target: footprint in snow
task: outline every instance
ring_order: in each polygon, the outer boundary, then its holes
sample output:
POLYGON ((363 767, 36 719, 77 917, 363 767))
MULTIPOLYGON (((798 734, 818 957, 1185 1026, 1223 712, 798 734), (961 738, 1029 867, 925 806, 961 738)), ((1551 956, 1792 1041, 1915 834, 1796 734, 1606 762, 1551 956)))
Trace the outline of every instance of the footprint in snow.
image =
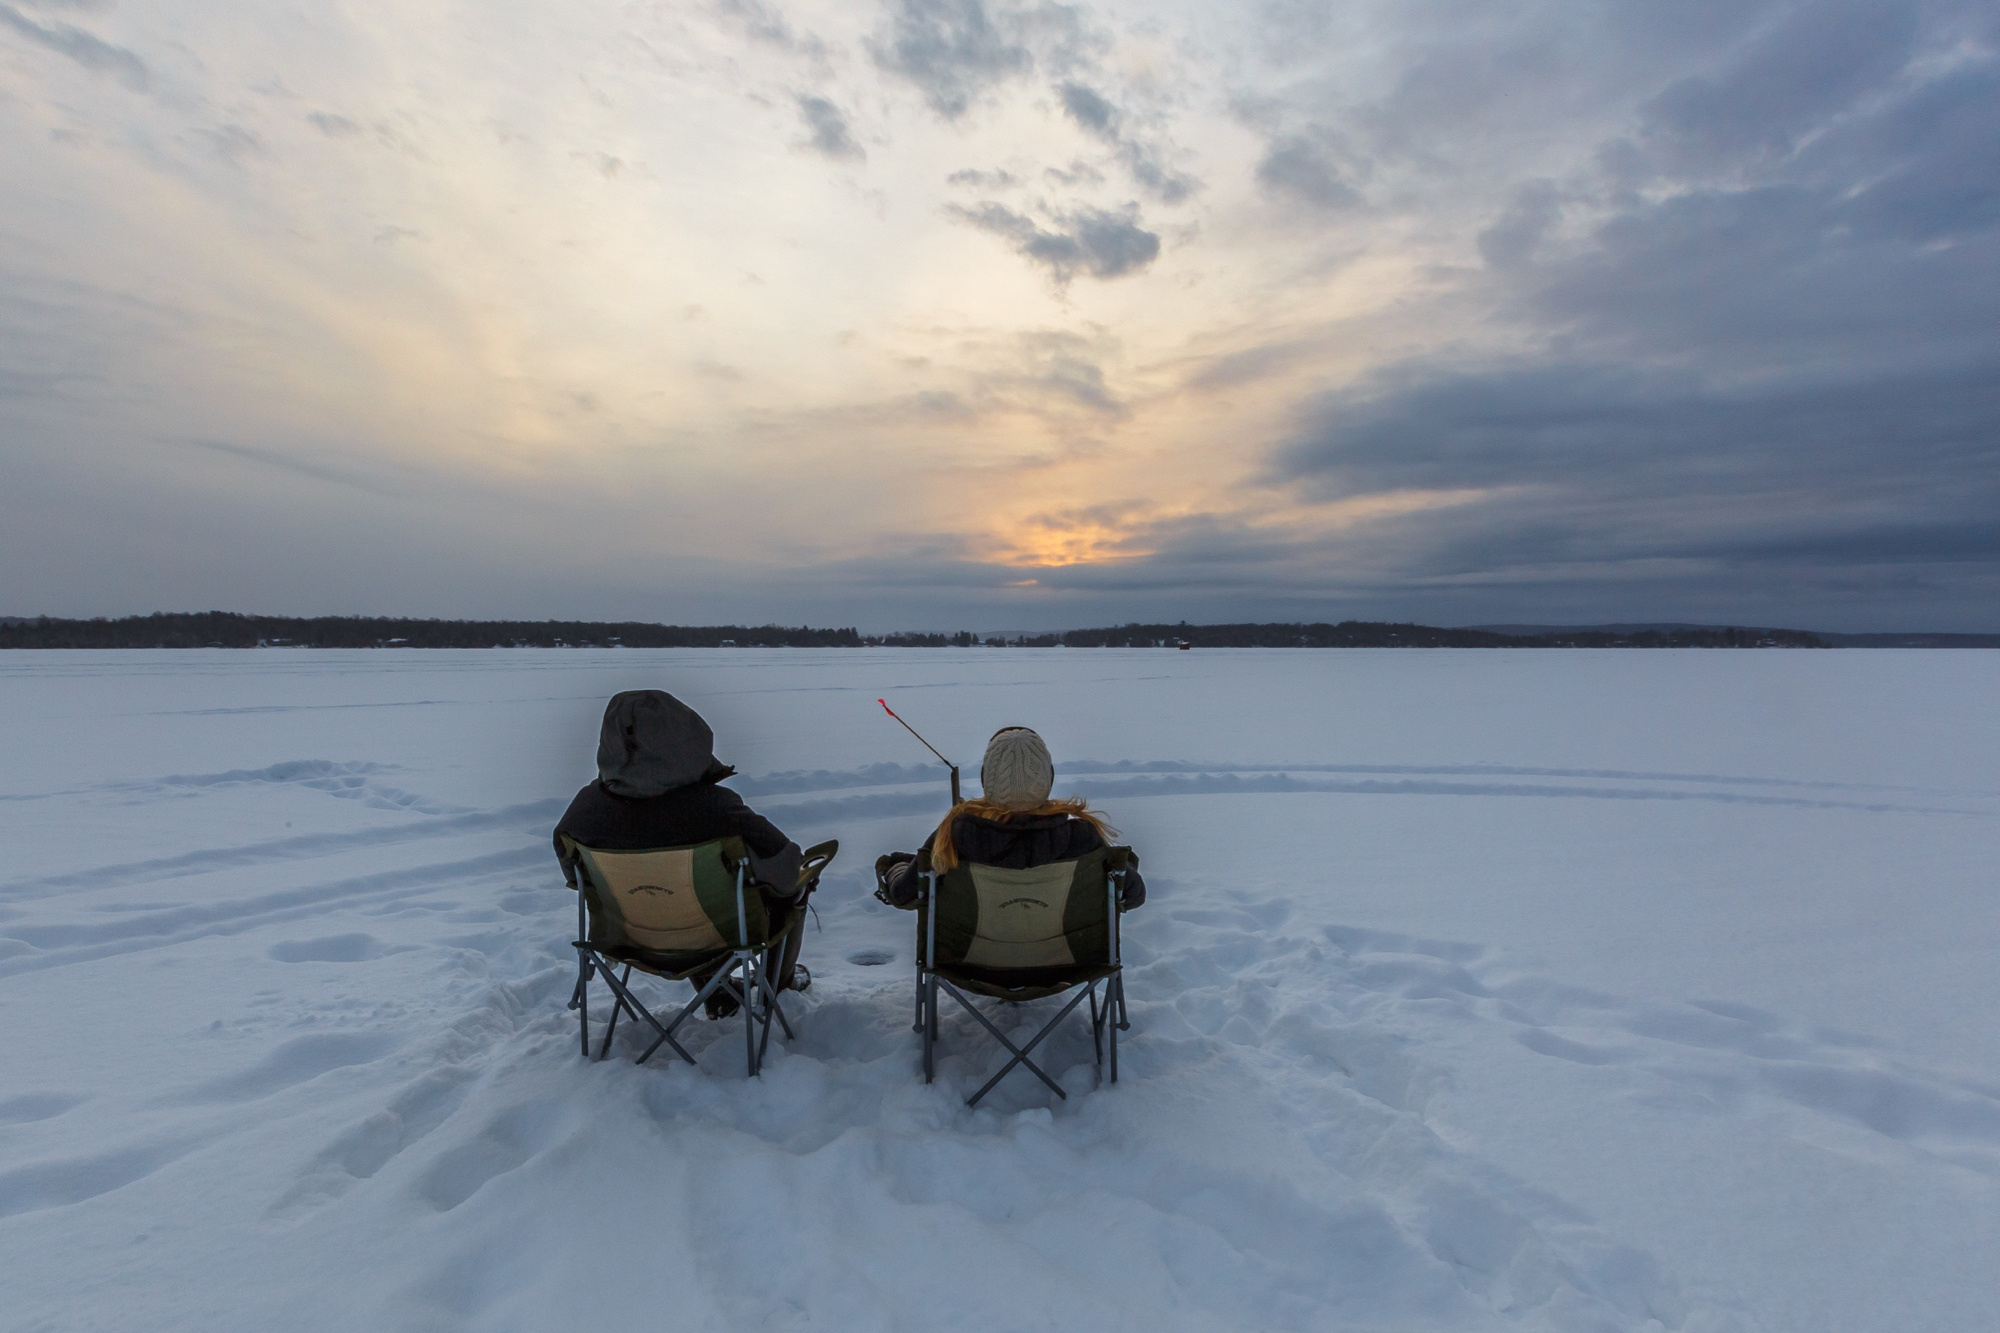
POLYGON ((0 1125, 26 1124, 51 1119, 66 1112, 86 1099, 83 1095, 54 1092, 30 1092, 0 1100, 0 1125))
POLYGON ((401 1038, 385 1033, 356 1032, 310 1034, 281 1044, 256 1064, 240 1072, 204 1082, 175 1100, 190 1104, 245 1102, 264 1098, 338 1069, 372 1062, 402 1046, 401 1038))
POLYGON ((366 933, 349 933, 304 940, 283 941, 268 949, 268 956, 277 961, 289 963, 321 962, 330 963, 352 963, 376 958, 389 950, 379 941, 366 933))

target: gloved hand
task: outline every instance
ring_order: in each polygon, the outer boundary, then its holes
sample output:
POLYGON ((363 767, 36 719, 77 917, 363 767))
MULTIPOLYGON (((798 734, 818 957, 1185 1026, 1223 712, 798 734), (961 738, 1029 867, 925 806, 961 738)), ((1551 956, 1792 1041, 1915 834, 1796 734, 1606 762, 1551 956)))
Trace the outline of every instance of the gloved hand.
POLYGON ((888 887, 889 875, 898 866, 913 862, 916 858, 914 854, 895 852, 885 854, 877 858, 875 865, 877 888, 874 896, 881 902, 892 905, 888 887))

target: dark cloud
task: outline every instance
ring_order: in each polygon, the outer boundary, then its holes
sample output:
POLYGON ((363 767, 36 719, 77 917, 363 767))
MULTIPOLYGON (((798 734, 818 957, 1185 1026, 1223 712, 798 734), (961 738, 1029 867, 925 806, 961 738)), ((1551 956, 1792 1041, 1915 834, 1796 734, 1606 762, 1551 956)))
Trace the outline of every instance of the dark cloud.
POLYGON ((1726 184, 1709 184, 1714 166, 1692 168, 1698 179, 1656 176, 1647 198, 1608 192, 1597 223, 1582 245, 1567 247, 1514 278, 1516 298, 1545 326, 1631 356, 1692 358, 1725 372, 1837 365, 1862 376, 1887 366, 1970 364, 1993 356, 2000 323, 2000 155, 1988 150, 2000 137, 2000 59, 1987 55, 1918 79, 1891 69, 1796 134, 1803 146, 1777 157, 1760 148, 1754 166, 1735 161, 1726 184))
POLYGON ((1708 170, 1745 155, 1783 153, 1800 137, 1896 75, 1910 59, 1918 29, 1916 8, 1906 2, 1852 1, 1802 5, 1785 20, 1764 32, 1718 74, 1677 79, 1643 107, 1646 135, 1661 144, 1676 165, 1708 170))
POLYGON ((1304 340, 1287 342, 1271 342, 1215 357, 1200 365, 1185 381, 1187 387, 1204 391, 1228 390, 1281 374, 1305 362, 1313 355, 1325 349, 1304 340))
POLYGON ((1102 185, 1106 178, 1103 172, 1086 162, 1080 160, 1071 162, 1067 168, 1048 167, 1044 169, 1043 179, 1052 184, 1065 187, 1102 185))
POLYGON ((354 136, 362 132, 362 126, 346 116, 319 111, 306 114, 305 119, 325 136, 337 138, 354 136))
POLYGON ((734 20, 748 36, 761 43, 821 62, 826 54, 825 42, 815 35, 796 31, 778 8, 752 0, 720 0, 719 7, 722 13, 734 20))
POLYGON ((408 492, 398 484, 407 484, 407 478, 376 476, 354 466, 329 465, 310 457, 299 457, 280 450, 209 438, 183 438, 172 442, 178 446, 199 449, 312 480, 384 497, 394 497, 408 492))
POLYGON ((1018 397, 1038 405, 1053 399, 1098 415, 1121 416, 1127 408, 1111 391, 1099 360, 1100 350, 1084 338, 1068 333, 1046 333, 1025 337, 1022 341, 1023 370, 1004 386, 1018 397))
POLYGON ((1080 128, 1113 148, 1134 180, 1142 189, 1166 204, 1180 203, 1201 187, 1199 180, 1176 171, 1161 160, 1163 149, 1125 132, 1126 118, 1122 111, 1092 87, 1070 80, 1057 89, 1065 111, 1080 128))
POLYGON ((1065 111, 1079 126, 1103 139, 1115 141, 1118 131, 1120 116, 1116 108, 1098 92, 1080 83, 1068 82, 1060 87, 1059 92, 1065 111))
POLYGON ((973 169, 963 169, 952 173, 946 179, 947 183, 956 186, 993 190, 1012 188, 1022 183, 1012 173, 1005 170, 984 171, 973 169))
POLYGON ((819 153, 838 160, 860 160, 865 158, 865 152, 852 136, 845 116, 833 102, 820 96, 800 95, 796 103, 811 135, 810 146, 819 153))
POLYGON ((1128 140, 1121 147, 1121 155, 1130 174, 1143 191, 1165 204, 1176 204, 1184 201, 1202 186, 1198 179, 1167 166, 1160 161, 1152 148, 1128 140))
POLYGON ((2000 215, 2000 155, 1993 150, 2000 141, 2000 62, 1989 60, 1923 83, 1871 114, 1831 126, 1798 155, 1798 174, 1820 185, 1845 224, 1866 235, 1924 244, 1990 232, 2000 215))
POLYGON ((0 366, 0 400, 50 396, 61 391, 68 385, 89 383, 89 377, 73 373, 37 371, 20 371, 0 366))
POLYGON ((1530 260, 1546 234, 1562 215, 1560 191, 1550 181, 1530 181, 1518 187, 1508 208, 1498 219, 1480 232, 1477 242, 1481 255, 1493 267, 1507 267, 1530 260))
POLYGON ((1322 209, 1346 209, 1360 205, 1363 196, 1343 179, 1341 167, 1325 144, 1303 135, 1292 135, 1273 139, 1255 173, 1260 184, 1274 192, 1322 209))
POLYGON ((971 209, 954 205, 947 210, 962 221, 1008 239, 1023 256, 1046 268, 1056 282, 1064 285, 1080 274, 1102 279, 1114 278, 1142 269, 1159 255, 1159 236, 1140 227, 1136 207, 1113 211, 1084 208, 1055 217, 1056 230, 1045 230, 1030 218, 989 200, 971 209))
POLYGON ((210 130, 196 132, 206 140, 217 156, 234 166, 243 166, 246 162, 267 156, 265 145, 257 135, 235 124, 225 124, 210 130))
MULTIPOLYGON (((1552 621, 1577 616, 1764 617, 1767 623, 1991 625, 2000 572, 2000 308, 2000 58, 1964 36, 1975 6, 1850 3, 1752 4, 1671 11, 1568 5, 1569 45, 1510 17, 1503 32, 1438 33, 1385 99, 1338 114, 1322 101, 1255 110, 1271 147, 1258 172, 1268 190, 1320 205, 1352 206, 1354 163, 1380 166, 1386 203, 1427 173, 1478 184, 1485 275, 1457 290, 1511 349, 1502 357, 1464 347, 1388 365, 1362 387, 1308 404, 1267 478, 1281 494, 1318 502, 1410 492, 1440 492, 1440 507, 1273 536, 1229 523, 1155 535, 1124 578, 1184 577, 1190 596, 1221 586, 1274 597, 1332 594, 1471 618, 1508 605, 1552 621), (1511 167, 1506 151, 1534 160, 1495 127, 1566 104, 1571 129, 1601 125, 1596 154, 1561 178, 1511 167), (1470 44, 1475 35, 1519 58, 1511 75, 1470 44)), ((1278 346, 1242 351, 1212 369, 1227 382, 1285 358, 1278 346)))
POLYGON ((0 27, 11 29, 28 40, 66 57, 86 69, 110 75, 134 90, 146 90, 150 80, 148 67, 133 51, 104 42, 87 31, 66 23, 53 23, 45 26, 30 19, 11 5, 0 3, 0 27))
POLYGON ((1523 488, 1567 496, 1653 498, 1668 510, 1754 496, 1762 507, 1775 497, 1789 496, 1782 508, 1761 508, 1755 521, 1763 528, 1822 511, 1845 495, 1876 503, 1895 492, 1939 513, 1956 508, 1953 493, 2000 513, 2000 357, 1993 362, 1961 369, 1888 375, 1857 383, 1842 377, 1714 387, 1683 372, 1644 372, 1617 365, 1558 363, 1474 373, 1403 372, 1407 382, 1369 397, 1340 395, 1319 407, 1318 422, 1279 454, 1278 468, 1286 480, 1304 480, 1319 498, 1405 489, 1523 488))
MULTIPOLYGON (((804 419, 814 431, 836 424, 861 425, 877 431, 910 425, 969 424, 1001 417, 1035 417, 1065 449, 1087 442, 1088 434, 1108 420, 1126 416, 1130 408, 1112 389, 1104 364, 1118 354, 1114 343, 1100 334, 1091 336, 1065 331, 1044 330, 959 348, 964 363, 954 367, 933 366, 928 358, 905 362, 912 374, 929 373, 939 386, 874 402, 810 413, 804 419)), ((1031 458, 1025 466, 1040 465, 1031 458)))
POLYGON ((1035 62, 1028 46, 993 21, 982 0, 891 0, 886 32, 869 43, 873 58, 881 68, 905 79, 918 88, 934 111, 950 120, 962 116, 983 92, 1006 79, 1028 72, 1035 62))

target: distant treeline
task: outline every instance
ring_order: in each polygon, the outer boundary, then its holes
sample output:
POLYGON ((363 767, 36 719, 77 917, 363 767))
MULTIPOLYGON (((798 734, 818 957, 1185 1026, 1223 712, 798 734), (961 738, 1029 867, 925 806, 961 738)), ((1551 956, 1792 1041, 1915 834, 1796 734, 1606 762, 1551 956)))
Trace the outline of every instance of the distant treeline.
POLYGON ((1822 633, 1821 637, 1834 648, 2000 648, 2000 634, 1930 633, 1822 633))
POLYGON ((1685 627, 1629 631, 1559 630, 1529 634, 1511 634, 1479 629, 1450 629, 1406 623, 1345 621, 1339 623, 1198 625, 1133 624, 1116 628, 1069 631, 1059 637, 1067 646, 1176 646, 1183 642, 1195 647, 1313 647, 1542 648, 1553 647, 1630 648, 1817 648, 1829 646, 1817 635, 1804 631, 1765 628, 1685 627))
POLYGON ((1375 622, 1240 624, 1229 625, 1137 624, 1047 634, 981 637, 971 632, 861 635, 855 628, 680 626, 635 622, 433 620, 373 617, 290 618, 211 612, 84 620, 48 618, 0 620, 0 648, 69 649, 309 647, 313 648, 668 647, 1083 647, 1534 648, 1825 648, 1844 639, 1895 639, 1899 646, 2000 646, 1997 636, 1838 636, 1783 629, 1687 626, 1621 629, 1552 630, 1522 633, 1375 622), (1946 640, 1992 640, 1978 645, 1940 642, 1946 640))
POLYGON ((721 626, 691 627, 634 622, 534 621, 482 621, 355 617, 294 618, 212 612, 159 614, 119 619, 72 620, 43 617, 0 623, 0 648, 76 649, 310 647, 314 648, 667 647, 859 647, 863 641, 856 629, 721 626))

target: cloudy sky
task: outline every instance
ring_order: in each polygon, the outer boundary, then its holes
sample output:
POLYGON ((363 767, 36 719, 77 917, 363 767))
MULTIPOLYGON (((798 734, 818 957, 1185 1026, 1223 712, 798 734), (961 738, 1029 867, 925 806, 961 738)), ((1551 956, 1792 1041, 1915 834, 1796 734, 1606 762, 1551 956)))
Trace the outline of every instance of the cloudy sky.
POLYGON ((693 0, 669 4, 415 0, 0 0, 0 613, 92 615, 189 608, 1037 629, 1143 619, 1407 618, 1442 623, 1704 620, 1850 629, 2000 629, 2000 10, 1988 0, 1235 0, 1057 4, 970 0, 693 0))

